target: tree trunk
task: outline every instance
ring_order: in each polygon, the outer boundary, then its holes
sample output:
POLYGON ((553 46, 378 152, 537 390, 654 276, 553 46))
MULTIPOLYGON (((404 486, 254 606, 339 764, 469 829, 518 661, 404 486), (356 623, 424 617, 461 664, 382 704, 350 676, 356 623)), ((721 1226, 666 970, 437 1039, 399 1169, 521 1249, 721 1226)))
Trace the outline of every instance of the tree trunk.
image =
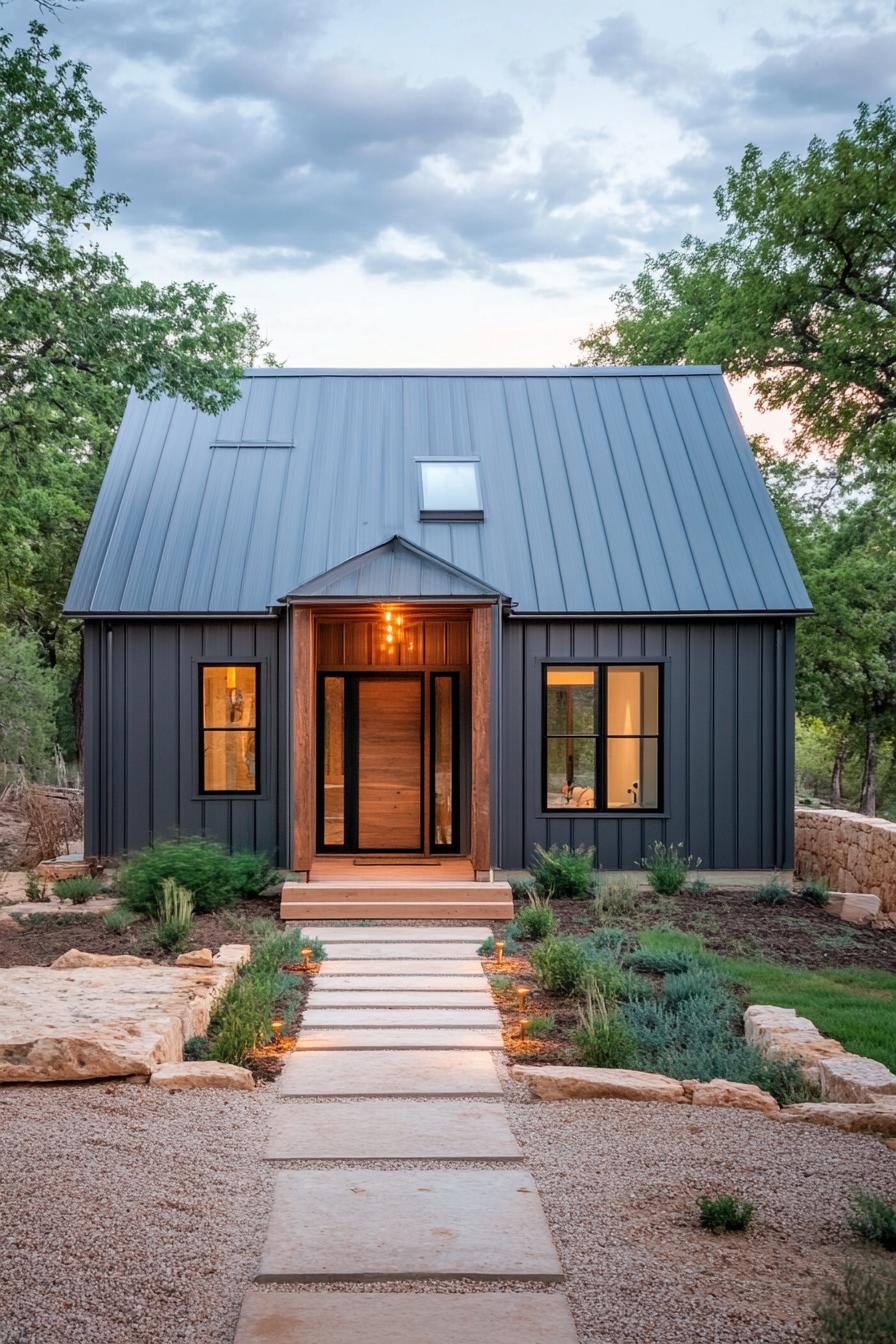
POLYGON ((842 807, 842 777, 846 752, 846 744, 841 740, 838 745, 832 768, 831 781, 831 803, 833 807, 838 808, 842 807))
POLYGON ((869 726, 866 736, 866 744, 860 804, 860 810, 864 815, 875 816, 876 810, 877 735, 876 726, 869 726))

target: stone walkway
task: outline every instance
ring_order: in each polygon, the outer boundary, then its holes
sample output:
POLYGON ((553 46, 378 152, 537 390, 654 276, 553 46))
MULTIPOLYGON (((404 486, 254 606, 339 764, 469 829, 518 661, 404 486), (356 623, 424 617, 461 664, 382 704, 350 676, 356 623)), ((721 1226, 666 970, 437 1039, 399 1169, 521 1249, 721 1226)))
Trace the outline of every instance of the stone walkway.
POLYGON ((278 1287, 250 1289, 245 1298, 234 1344, 303 1344, 311 1338, 337 1344, 458 1344, 480 1337, 499 1344, 578 1344, 565 1295, 543 1289, 564 1278, 536 1188, 508 1123, 492 1051, 501 1049, 500 1019, 475 949, 490 933, 489 928, 307 928, 305 935, 320 938, 329 952, 312 987, 297 1046, 282 1072, 266 1157, 277 1164, 272 1213, 256 1282, 278 1287), (470 1284, 467 1292, 438 1292, 438 1284, 455 1279, 470 1284), (391 1290, 358 1291, 353 1285, 392 1284, 391 1290), (480 1283, 517 1291, 481 1291, 480 1283))

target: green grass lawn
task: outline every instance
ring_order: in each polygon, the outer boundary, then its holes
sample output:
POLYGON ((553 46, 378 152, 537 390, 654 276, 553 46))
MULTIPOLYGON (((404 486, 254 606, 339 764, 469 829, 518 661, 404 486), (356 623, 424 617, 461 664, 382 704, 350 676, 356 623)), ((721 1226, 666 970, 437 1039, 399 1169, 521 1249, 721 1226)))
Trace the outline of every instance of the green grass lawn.
POLYGON ((719 957, 718 961, 736 982, 745 987, 750 1003, 772 1004, 795 1009, 798 1014, 809 1018, 822 1033, 840 1041, 846 1050, 877 1059, 896 1073, 896 975, 885 971, 855 968, 828 968, 813 970, 760 960, 740 960, 719 957))

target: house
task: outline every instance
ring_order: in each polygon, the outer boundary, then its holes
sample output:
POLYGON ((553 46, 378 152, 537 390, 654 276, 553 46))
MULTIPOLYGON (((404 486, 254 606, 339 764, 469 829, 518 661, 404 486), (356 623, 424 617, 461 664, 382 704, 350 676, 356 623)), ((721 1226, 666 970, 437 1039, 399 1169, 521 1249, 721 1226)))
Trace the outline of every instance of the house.
POLYGON ((216 419, 179 400, 129 401, 68 596, 65 614, 84 620, 86 849, 113 856, 171 834, 205 832, 235 847, 256 847, 301 875, 381 873, 382 856, 479 880, 526 865, 535 842, 595 846, 602 867, 630 870, 656 839, 681 843, 712 869, 787 869, 793 857, 794 624, 811 606, 721 375, 716 367, 519 370, 252 370, 245 375, 240 400, 216 419))

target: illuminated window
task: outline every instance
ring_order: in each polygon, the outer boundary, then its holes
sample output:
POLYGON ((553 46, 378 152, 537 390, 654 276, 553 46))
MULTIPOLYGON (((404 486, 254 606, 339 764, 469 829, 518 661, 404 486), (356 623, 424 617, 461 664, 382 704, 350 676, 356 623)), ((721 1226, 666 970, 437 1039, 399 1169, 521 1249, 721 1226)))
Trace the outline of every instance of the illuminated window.
POLYGON ((546 810, 584 809, 593 811, 654 810, 659 809, 660 733, 660 669, 656 664, 631 665, 552 665, 545 669, 545 697, 544 798, 546 810))
POLYGON ((258 720, 257 715, 258 669, 256 665, 203 665, 201 671, 201 790, 206 793, 254 793, 258 791, 258 720))
POLYGON ((478 470, 478 459, 453 459, 427 458, 418 460, 420 492, 420 514, 423 519, 478 520, 484 517, 478 470))

